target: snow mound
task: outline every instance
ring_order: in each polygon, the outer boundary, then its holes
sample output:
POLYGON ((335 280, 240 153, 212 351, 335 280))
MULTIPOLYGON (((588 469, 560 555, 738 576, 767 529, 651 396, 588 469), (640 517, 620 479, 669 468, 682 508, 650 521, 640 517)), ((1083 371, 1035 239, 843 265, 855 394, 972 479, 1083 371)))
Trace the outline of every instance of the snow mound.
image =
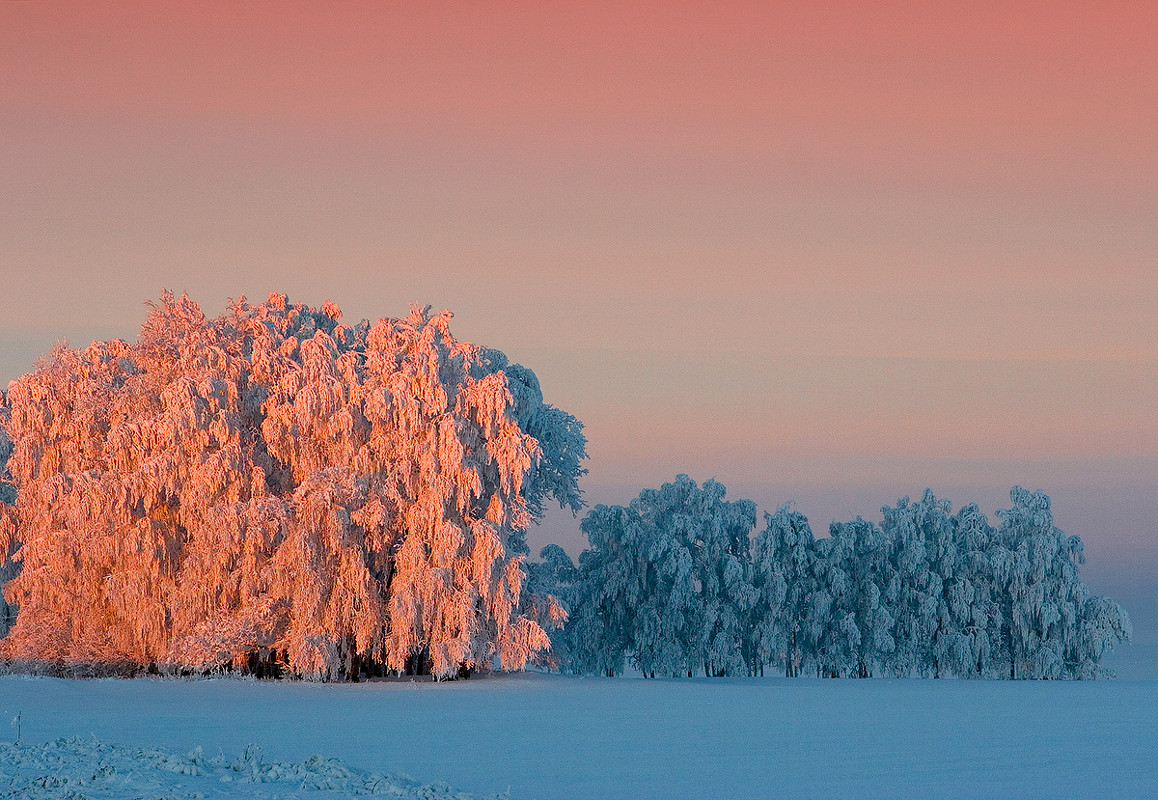
POLYGON ((63 738, 43 744, 0 742, 0 796, 39 800, 97 800, 132 797, 154 800, 226 800, 234 798, 303 798, 374 795, 421 800, 467 800, 476 796, 458 792, 445 783, 421 784, 402 775, 359 771, 345 766, 337 759, 315 755, 300 763, 265 761, 260 748, 251 744, 235 759, 222 754, 207 756, 199 746, 184 755, 156 747, 138 748, 103 742, 94 738, 63 738))

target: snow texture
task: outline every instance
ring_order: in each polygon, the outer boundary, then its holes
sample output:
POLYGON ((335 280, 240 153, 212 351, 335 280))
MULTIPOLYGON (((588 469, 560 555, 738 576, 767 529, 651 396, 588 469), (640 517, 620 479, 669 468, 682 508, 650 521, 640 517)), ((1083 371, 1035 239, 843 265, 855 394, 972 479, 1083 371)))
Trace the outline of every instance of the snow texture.
MULTIPOLYGON (((302 792, 297 777, 282 784, 221 784, 219 775, 229 773, 251 744, 262 749, 262 762, 303 776, 313 753, 336 759, 364 785, 371 773, 403 772, 423 783, 442 782, 482 796, 508 792, 516 800, 739 798, 1058 798, 1158 797, 1154 755, 1158 750, 1158 682, 1097 681, 829 680, 812 678, 606 679, 526 673, 452 682, 331 684, 241 681, 71 680, 18 677, 0 678, 0 732, 16 738, 7 721, 21 712, 22 745, 47 761, 57 739, 105 742, 108 761, 141 783, 119 797, 183 797, 203 789, 209 798, 302 792), (224 751, 214 780, 145 766, 148 759, 180 764, 199 746, 206 761, 224 751), (131 756, 137 749, 161 755, 131 756)), ((69 773, 81 775, 79 756, 69 773)), ((77 787, 79 795, 102 796, 77 787)))
POLYGON ((471 795, 457 792, 445 784, 421 784, 403 776, 350 770, 338 760, 315 755, 299 763, 265 761, 259 747, 250 746, 234 759, 221 754, 207 756, 199 746, 184 755, 156 747, 131 747, 77 737, 38 744, 0 742, 0 792, 33 800, 97 800, 101 798, 154 797, 169 800, 227 798, 299 798, 374 795, 421 800, 467 800, 471 795))

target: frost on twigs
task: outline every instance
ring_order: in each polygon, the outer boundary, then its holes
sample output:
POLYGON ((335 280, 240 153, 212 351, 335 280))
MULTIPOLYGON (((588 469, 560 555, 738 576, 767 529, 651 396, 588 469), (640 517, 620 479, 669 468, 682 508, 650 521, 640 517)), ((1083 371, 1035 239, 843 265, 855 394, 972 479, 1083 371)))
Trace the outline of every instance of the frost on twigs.
POLYGON ((190 298, 166 292, 152 309, 135 344, 114 340, 75 350, 59 346, 11 386, 0 420, 13 444, 8 466, 16 492, 15 505, 0 507, 0 546, 10 543, 21 568, 4 593, 20 612, 0 654, 11 662, 200 669, 251 663, 256 658, 297 675, 325 679, 355 677, 371 663, 394 671, 421 666, 441 677, 488 666, 497 657, 503 668, 518 669, 549 641, 536 621, 519 612, 525 528, 550 497, 574 511, 583 505, 578 483, 586 447, 580 422, 543 402, 535 375, 496 352, 454 339, 448 327, 452 315, 414 306, 409 317, 346 326, 335 303, 312 309, 274 293, 260 305, 237 300, 220 317, 208 319, 190 298))

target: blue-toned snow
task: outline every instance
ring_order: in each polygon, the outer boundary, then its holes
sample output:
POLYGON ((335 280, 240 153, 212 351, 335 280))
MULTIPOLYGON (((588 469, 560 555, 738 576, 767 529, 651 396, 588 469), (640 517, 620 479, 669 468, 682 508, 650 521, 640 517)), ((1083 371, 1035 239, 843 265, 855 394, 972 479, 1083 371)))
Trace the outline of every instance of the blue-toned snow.
MULTIPOLYGON (((264 796, 335 797, 362 791, 388 773, 405 773, 423 784, 444 781, 458 790, 484 796, 508 791, 515 800, 590 798, 955 798, 1158 797, 1158 682, 1042 682, 902 680, 730 679, 663 680, 576 678, 531 673, 473 679, 445 684, 394 682, 331 685, 249 681, 69 680, 0 677, 0 739, 16 738, 7 721, 20 712, 20 747, 0 746, 0 797, 26 784, 31 773, 16 773, 12 754, 57 759, 44 775, 97 774, 88 752, 105 748, 114 774, 148 788, 131 796, 250 797, 255 788, 264 796), (263 764, 277 764, 282 783, 243 784, 230 771, 244 759, 248 744, 260 748, 263 764), (309 784, 310 764, 353 776, 344 793, 309 784), (197 747, 205 774, 157 769, 157 761, 182 764, 197 747), (71 756, 67 742, 46 748, 45 743, 76 737, 71 756)), ((78 796, 113 797, 95 784, 89 794, 73 783, 78 796)), ((426 790, 401 781, 396 788, 419 796, 426 790)), ((38 797, 65 797, 63 793, 37 785, 38 797)), ((449 796, 446 788, 430 787, 428 796, 449 796)))

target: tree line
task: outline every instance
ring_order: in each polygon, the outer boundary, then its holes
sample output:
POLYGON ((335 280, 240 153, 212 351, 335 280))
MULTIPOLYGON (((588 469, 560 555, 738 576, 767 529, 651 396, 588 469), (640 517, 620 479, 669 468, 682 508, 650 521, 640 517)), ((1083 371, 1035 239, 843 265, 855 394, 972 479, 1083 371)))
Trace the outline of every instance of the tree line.
POLYGON ((727 501, 722 484, 679 478, 622 506, 595 506, 580 523, 590 543, 577 565, 556 545, 529 564, 525 533, 551 500, 578 514, 587 443, 579 419, 546 403, 535 374, 495 350, 455 339, 448 314, 412 306, 410 316, 346 325, 333 302, 314 309, 272 292, 262 304, 240 299, 211 319, 190 298, 166 292, 150 311, 135 344, 113 339, 76 350, 60 344, 0 397, 0 660, 10 668, 77 674, 227 670, 334 680, 401 672, 451 677, 480 669, 520 669, 532 661, 575 673, 618 675, 630 666, 648 676, 786 674, 1073 678, 1097 677, 1103 653, 1130 635, 1129 618, 1114 601, 1092 596, 1078 578, 1082 541, 1054 528, 1048 496, 1015 488, 996 528, 973 504, 957 510, 931 494, 886 508, 880 525, 857 518, 816 539, 803 515, 783 506, 756 533, 757 507, 749 500, 727 501))
POLYGON ((1101 658, 1113 645, 1130 639, 1130 622, 1123 608, 1106 597, 1092 596, 1078 576, 1084 557, 1080 536, 1068 536, 1054 526, 1048 495, 1015 487, 996 528, 973 503, 953 512, 950 503, 928 491, 916 503, 904 498, 884 509, 880 525, 860 518, 831 524, 827 538, 815 538, 806 518, 786 505, 764 516, 764 528, 756 533, 756 505, 748 500, 728 501, 722 484, 710 480, 701 487, 683 474, 657 490, 645 490, 627 506, 596 506, 581 523, 590 543, 576 566, 559 545, 544 547, 540 562, 529 565, 528 594, 559 598, 570 615, 565 625, 552 631, 552 666, 567 672, 615 676, 630 667, 649 677, 763 675, 768 668, 786 676, 869 677, 873 675, 978 678, 1086 679, 1102 676, 1101 658))

